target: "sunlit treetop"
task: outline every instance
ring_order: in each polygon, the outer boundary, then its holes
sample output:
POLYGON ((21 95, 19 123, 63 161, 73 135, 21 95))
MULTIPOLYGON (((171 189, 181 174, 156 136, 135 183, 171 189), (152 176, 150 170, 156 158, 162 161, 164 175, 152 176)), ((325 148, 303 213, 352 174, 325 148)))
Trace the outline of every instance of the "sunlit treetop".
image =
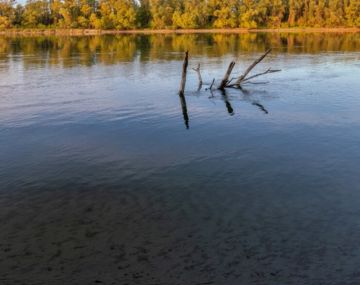
POLYGON ((226 1, 220 0, 48 0, 29 0, 24 4, 18 4, 13 0, 0 0, 0 29, 4 29, 16 27, 25 28, 81 28, 104 29, 116 29, 121 30, 143 28, 160 29, 225 28, 250 28, 311 27, 360 27, 360 0, 230 0, 226 1))

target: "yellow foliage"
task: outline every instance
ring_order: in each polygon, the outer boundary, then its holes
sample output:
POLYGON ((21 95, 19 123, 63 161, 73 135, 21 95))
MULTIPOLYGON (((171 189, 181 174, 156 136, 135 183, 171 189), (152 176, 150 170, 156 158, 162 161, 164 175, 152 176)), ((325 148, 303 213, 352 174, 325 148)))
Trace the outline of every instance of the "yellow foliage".
POLYGON ((11 24, 8 18, 9 17, 4 16, 0 16, 0 28, 1 30, 6 29, 11 27, 11 24))

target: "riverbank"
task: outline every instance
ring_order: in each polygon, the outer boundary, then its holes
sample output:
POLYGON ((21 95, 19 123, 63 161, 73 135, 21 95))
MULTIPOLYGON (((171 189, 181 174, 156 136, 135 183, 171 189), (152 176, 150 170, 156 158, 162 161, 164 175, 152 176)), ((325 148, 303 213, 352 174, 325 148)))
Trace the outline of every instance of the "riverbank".
POLYGON ((170 29, 152 30, 148 29, 128 30, 106 30, 84 29, 11 29, 0 31, 0 35, 69 35, 73 36, 80 35, 93 35, 116 34, 175 34, 202 33, 255 33, 260 32, 273 33, 275 32, 294 33, 355 33, 360 32, 360 28, 281 28, 275 29, 271 28, 265 29, 252 29, 239 28, 235 29, 170 29))

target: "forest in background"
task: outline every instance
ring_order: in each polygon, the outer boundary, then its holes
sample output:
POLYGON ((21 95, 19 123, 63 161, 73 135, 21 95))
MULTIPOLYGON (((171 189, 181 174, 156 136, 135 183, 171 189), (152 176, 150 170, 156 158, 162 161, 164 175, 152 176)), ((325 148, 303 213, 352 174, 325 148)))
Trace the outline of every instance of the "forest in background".
POLYGON ((13 0, 0 0, 0 29, 21 28, 62 28, 107 29, 127 30, 132 29, 187 29, 210 28, 274 28, 309 27, 360 27, 360 0, 230 0, 226 1, 222 0, 28 0, 25 5, 18 4, 13 0))

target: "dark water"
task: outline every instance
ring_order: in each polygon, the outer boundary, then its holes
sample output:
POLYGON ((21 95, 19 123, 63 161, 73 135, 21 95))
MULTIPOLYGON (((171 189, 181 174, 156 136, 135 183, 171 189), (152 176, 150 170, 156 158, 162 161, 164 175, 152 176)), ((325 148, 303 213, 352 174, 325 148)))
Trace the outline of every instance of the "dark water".
MULTIPOLYGON (((21 197, 30 205, 31 197, 48 197, 45 204, 53 199, 49 193, 81 193, 101 190, 107 201, 117 198, 117 217, 125 229, 119 238, 126 248, 144 247, 149 253, 148 261, 153 265, 144 265, 129 253, 127 274, 144 273, 130 284, 359 284, 360 280, 360 167, 360 34, 288 34, 192 35, 130 35, 95 37, 46 37, 0 38, 0 186, 2 198, 9 205, 21 197), (231 60, 236 59, 234 75, 238 75, 269 46, 274 50, 253 72, 262 71, 270 67, 283 70, 253 81, 268 84, 246 84, 242 90, 227 90, 226 94, 204 90, 214 77, 219 82, 231 60), (197 91, 197 75, 189 69, 186 91, 186 102, 189 121, 185 123, 178 92, 183 54, 188 49, 190 53, 190 68, 200 62, 205 85, 201 91, 197 91), (162 250, 172 250, 172 256, 156 254, 162 250)), ((16 223, 1 238, 11 244, 16 223)), ((9 212, 2 210, 2 222, 9 218, 9 212)), ((7 266, 10 276, 14 271, 20 279, 21 273, 7 266)), ((112 235, 104 231, 104 238, 112 235)))

